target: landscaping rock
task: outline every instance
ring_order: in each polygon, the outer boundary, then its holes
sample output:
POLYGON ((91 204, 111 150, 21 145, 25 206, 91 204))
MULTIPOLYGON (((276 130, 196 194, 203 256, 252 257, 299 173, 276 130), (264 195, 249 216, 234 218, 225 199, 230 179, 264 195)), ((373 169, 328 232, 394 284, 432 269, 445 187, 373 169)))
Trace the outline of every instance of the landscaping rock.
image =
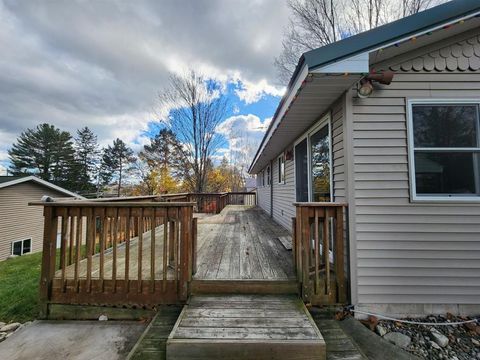
POLYGON ((380 325, 377 325, 376 328, 376 333, 381 336, 383 337, 388 332, 386 328, 380 325))
POLYGON ((1 342, 6 339, 7 335, 7 333, 3 332, 1 332, 0 335, 0 342, 1 342))
POLYGON ((472 338, 472 343, 476 346, 480 346, 480 341, 477 340, 472 338))
POLYGON ((432 341, 429 342, 429 343, 431 347, 435 349, 440 350, 441 348, 436 342, 432 341))
POLYGON ((446 347, 449 343, 449 339, 438 331, 437 329, 433 328, 430 330, 431 332, 430 336, 433 341, 434 341, 441 347, 446 347))
POLYGON ((410 337, 399 332, 391 332, 384 335, 385 339, 394 344, 404 349, 405 349, 409 346, 411 342, 411 338, 410 337))
POLYGON ((0 327, 0 332, 12 332, 19 328, 21 324, 16 322, 17 323, 13 323, 5 325, 1 328, 0 327))
POLYGON ((101 315, 98 320, 101 321, 107 321, 108 319, 109 318, 105 315, 101 315))
POLYGON ((1 328, 7 324, 4 322, 0 322, 0 328, 1 328))

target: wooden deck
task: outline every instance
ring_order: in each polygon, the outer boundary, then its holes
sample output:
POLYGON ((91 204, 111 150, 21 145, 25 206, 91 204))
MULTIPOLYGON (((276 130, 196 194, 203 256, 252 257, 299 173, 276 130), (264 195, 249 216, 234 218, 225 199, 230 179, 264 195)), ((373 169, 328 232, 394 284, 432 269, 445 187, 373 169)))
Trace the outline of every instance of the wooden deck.
MULTIPOLYGON (((221 213, 216 215, 204 214, 194 214, 198 219, 197 252, 197 271, 193 279, 202 280, 295 280, 291 250, 287 251, 277 237, 290 235, 286 230, 276 224, 260 209, 252 206, 230 205, 223 209, 221 213)), ((156 279, 163 279, 164 239, 164 225, 156 227, 154 247, 155 260, 154 265, 156 279)), ((143 235, 141 243, 141 254, 150 254, 142 257, 141 275, 144 280, 151 275, 151 232, 147 231, 143 235)), ((138 279, 138 259, 140 250, 138 236, 130 239, 129 263, 128 269, 130 281, 138 279)), ((117 247, 116 262, 116 278, 120 280, 125 279, 126 257, 126 242, 117 247)), ((111 278, 113 269, 113 252, 108 248, 104 254, 103 269, 105 278, 111 278)), ((100 254, 96 254, 92 259, 92 279, 100 279, 100 254)), ((79 262, 79 279, 85 279, 87 272, 87 258, 79 262)), ((74 278, 74 264, 66 266, 65 273, 66 278, 74 278)), ((169 265, 167 272, 167 279, 174 280, 174 269, 169 265)), ((62 276, 61 270, 57 270, 54 277, 58 279, 62 276)))
POLYGON ((193 296, 183 310, 167 342, 167 358, 172 360, 189 359, 315 359, 321 360, 325 358, 325 343, 323 338, 301 300, 294 296, 226 295, 218 296, 193 296))
POLYGON ((247 206, 229 205, 219 214, 198 219, 198 265, 194 279, 217 280, 235 280, 239 279, 264 280, 280 280, 295 279, 292 252, 285 249, 278 237, 289 235, 288 231, 272 221, 264 211, 256 207, 247 206))

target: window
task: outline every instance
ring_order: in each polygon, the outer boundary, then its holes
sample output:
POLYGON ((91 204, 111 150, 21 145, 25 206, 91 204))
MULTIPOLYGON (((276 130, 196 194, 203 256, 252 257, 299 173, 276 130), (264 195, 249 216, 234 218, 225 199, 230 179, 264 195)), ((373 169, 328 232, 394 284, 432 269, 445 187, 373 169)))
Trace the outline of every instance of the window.
POLYGON ((285 183, 285 158, 283 154, 278 157, 278 182, 282 184, 285 183))
POLYGON ((266 186, 265 185, 265 171, 262 171, 261 175, 262 181, 262 187, 266 186))
POLYGON ((19 256, 31 252, 31 239, 27 239, 23 240, 17 241, 12 242, 11 250, 11 254, 13 255, 17 255, 19 256))
POLYGON ((326 115, 323 119, 306 133, 305 137, 300 139, 294 146, 295 174, 296 202, 306 202, 310 201, 317 202, 328 202, 332 201, 331 160, 331 144, 330 139, 331 135, 330 122, 330 116, 326 115))
POLYGON ((412 179, 412 193, 414 199, 460 199, 477 198, 480 194, 480 163, 479 104, 471 102, 446 102, 442 103, 433 101, 412 101, 410 112, 410 153, 412 161, 410 168, 412 179))
POLYGON ((271 184, 271 170, 269 165, 267 168, 267 186, 270 186, 271 184))

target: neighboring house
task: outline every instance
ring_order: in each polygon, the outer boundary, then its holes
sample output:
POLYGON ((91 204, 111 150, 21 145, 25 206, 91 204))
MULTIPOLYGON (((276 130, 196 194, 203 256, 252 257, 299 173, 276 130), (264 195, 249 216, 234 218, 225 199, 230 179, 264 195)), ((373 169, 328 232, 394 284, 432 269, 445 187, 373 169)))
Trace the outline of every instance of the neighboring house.
POLYGON ((296 202, 342 202, 348 204, 348 230, 350 301, 358 309, 395 314, 419 314, 445 312, 472 314, 480 311, 480 2, 476 0, 461 0, 448 3, 306 53, 302 57, 248 172, 257 175, 258 204, 279 223, 290 230, 296 202), (388 85, 374 81, 382 78, 388 84, 389 70, 394 72, 393 81, 388 85))
POLYGON ((46 181, 33 176, 22 177, 6 176, 0 176, 0 261, 4 260, 11 255, 21 255, 42 250, 44 221, 43 220, 43 207, 37 206, 28 206, 28 203, 34 201, 40 201, 43 196, 47 196, 59 198, 70 197, 82 198, 81 196, 46 181))

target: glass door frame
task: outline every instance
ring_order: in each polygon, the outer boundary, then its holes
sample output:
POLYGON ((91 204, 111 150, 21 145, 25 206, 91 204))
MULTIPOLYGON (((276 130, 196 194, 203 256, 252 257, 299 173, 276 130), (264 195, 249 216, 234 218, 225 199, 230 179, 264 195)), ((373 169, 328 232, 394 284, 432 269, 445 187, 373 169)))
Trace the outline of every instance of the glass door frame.
MULTIPOLYGON (((310 139, 312 135, 324 127, 328 125, 329 151, 330 182, 330 202, 334 202, 333 185, 333 151, 332 130, 331 117, 331 113, 329 112, 321 117, 319 121, 317 122, 295 141, 293 147, 293 151, 295 154, 295 147, 304 140, 307 139, 307 161, 308 183, 308 201, 312 203, 313 195, 312 182, 311 145, 311 141, 310 139)), ((294 179, 295 195, 297 186, 296 163, 297 159, 294 157, 294 179)))

